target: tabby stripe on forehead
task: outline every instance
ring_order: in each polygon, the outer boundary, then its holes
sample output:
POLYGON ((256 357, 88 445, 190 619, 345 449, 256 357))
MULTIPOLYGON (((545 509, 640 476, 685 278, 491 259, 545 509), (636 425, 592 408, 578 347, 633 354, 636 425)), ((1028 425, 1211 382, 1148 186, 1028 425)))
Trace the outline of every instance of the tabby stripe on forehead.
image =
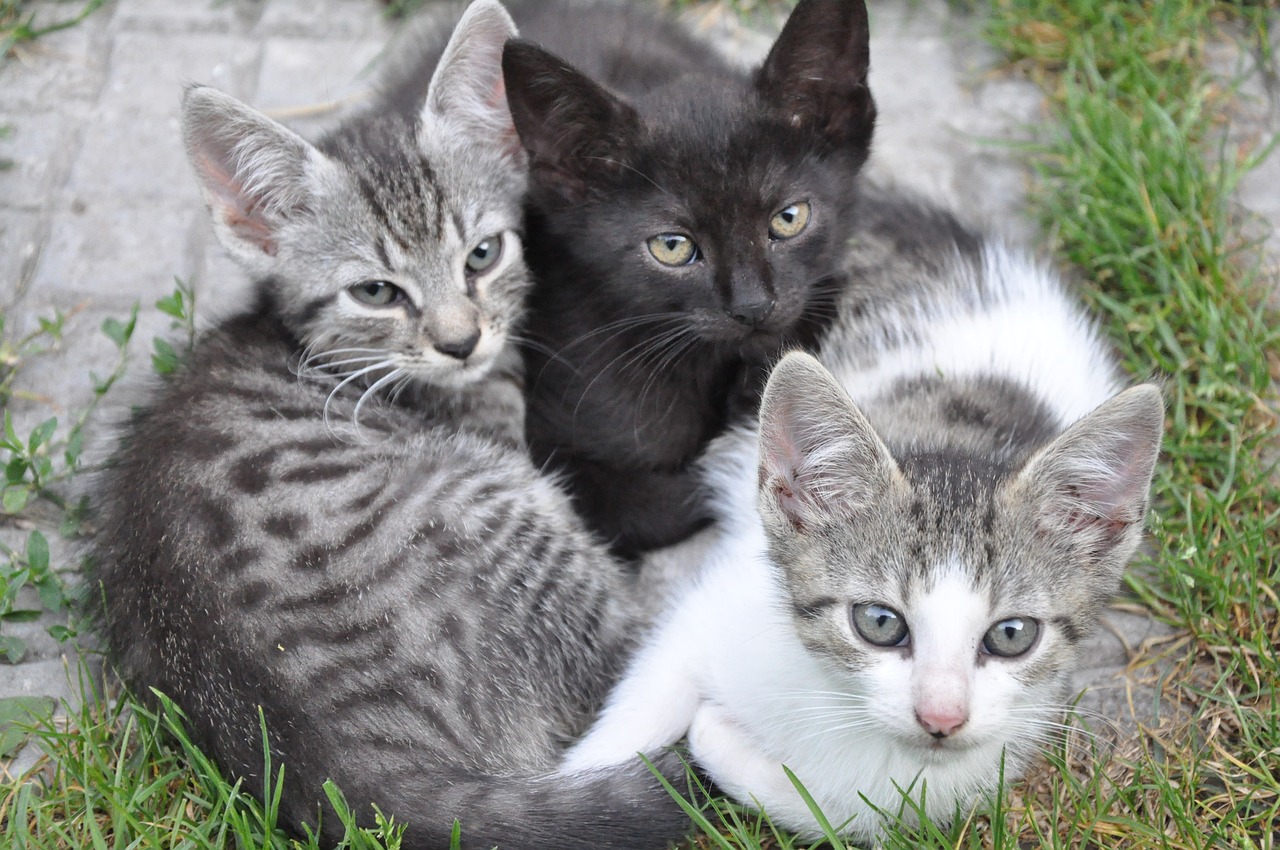
POLYGON ((838 600, 832 597, 820 597, 806 602, 795 602, 793 608, 796 616, 803 619, 815 619, 823 614, 826 609, 838 604, 838 600))
POLYGON ((379 225, 389 233, 403 249, 408 250, 411 245, 393 224, 387 211, 378 198, 377 188, 365 175, 358 175, 357 179, 360 192, 370 210, 378 221, 379 225))
POLYGON ((1062 630, 1065 639, 1073 645, 1077 644, 1083 639, 1085 632, 1073 621, 1067 617, 1057 617, 1051 621, 1062 630))
POLYGON ((422 171, 421 179, 430 188, 436 216, 434 239, 443 239, 444 231, 444 212, 446 204, 442 187, 438 183, 434 170, 426 157, 420 156, 417 161, 422 171))

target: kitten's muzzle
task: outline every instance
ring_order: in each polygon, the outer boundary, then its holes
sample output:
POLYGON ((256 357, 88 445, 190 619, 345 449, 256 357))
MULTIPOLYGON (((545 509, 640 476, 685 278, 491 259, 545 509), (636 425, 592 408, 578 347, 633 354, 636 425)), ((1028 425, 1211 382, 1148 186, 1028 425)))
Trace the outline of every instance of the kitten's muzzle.
POLYGON ((966 712, 955 710, 928 709, 924 711, 916 710, 915 715, 917 723, 937 741, 949 737, 959 731, 967 721, 968 717, 966 712))
POLYGON ((776 299, 771 297, 761 300, 744 303, 735 303, 731 305, 728 312, 733 319, 741 324, 753 329, 759 327, 771 314, 776 304, 776 299))
POLYGON ((441 353, 459 360, 466 360, 474 351, 481 337, 481 332, 477 329, 467 337, 456 340, 442 340, 434 343, 434 348, 441 353))

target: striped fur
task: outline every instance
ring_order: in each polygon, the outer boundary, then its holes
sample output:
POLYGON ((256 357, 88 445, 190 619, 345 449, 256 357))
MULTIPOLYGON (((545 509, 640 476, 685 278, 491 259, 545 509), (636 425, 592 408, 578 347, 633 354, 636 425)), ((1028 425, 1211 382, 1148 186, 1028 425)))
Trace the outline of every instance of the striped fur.
MULTIPOLYGON (((322 782, 334 779, 364 824, 373 822, 372 803, 407 826, 404 848, 445 847, 457 818, 466 848, 660 848, 684 831, 685 817, 638 759, 620 769, 569 777, 551 774, 565 746, 582 733, 619 670, 645 617, 633 576, 585 531, 557 483, 536 471, 520 447, 523 408, 507 330, 518 321, 527 279, 516 239, 484 274, 464 280, 462 269, 477 237, 518 228, 523 161, 516 147, 472 139, 466 152, 450 151, 469 123, 449 110, 470 107, 466 92, 441 93, 434 81, 417 121, 393 112, 360 117, 315 146, 225 96, 198 88, 187 93, 184 129, 220 238, 258 280, 258 304, 205 334, 177 373, 168 376, 127 424, 114 459, 96 481, 92 579, 103 602, 99 626, 121 674, 143 698, 156 688, 182 707, 195 740, 257 793, 264 787, 259 711, 265 719, 274 763, 286 769, 281 815, 295 831, 318 820, 325 841, 337 841, 342 827, 323 801, 322 782), (477 318, 484 339, 466 356, 431 356, 443 314, 477 318), (408 299, 372 307, 351 297, 350 286, 368 279, 396 281, 408 299)), ((496 2, 480 0, 460 22, 441 69, 497 80, 498 55, 511 23, 496 2)), ((673 778, 684 773, 670 755, 658 763, 673 778)))

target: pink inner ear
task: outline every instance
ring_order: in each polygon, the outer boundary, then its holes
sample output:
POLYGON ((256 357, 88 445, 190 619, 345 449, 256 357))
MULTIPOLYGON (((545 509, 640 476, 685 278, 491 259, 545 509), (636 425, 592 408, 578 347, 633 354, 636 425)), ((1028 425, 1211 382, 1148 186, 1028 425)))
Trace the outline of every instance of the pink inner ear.
POLYGON ((279 248, 271 225, 259 212, 261 205, 257 199, 246 198, 243 185, 230 170, 224 167, 220 159, 201 153, 197 158, 198 165, 217 207, 214 212, 236 237, 258 247, 269 256, 275 256, 279 248))

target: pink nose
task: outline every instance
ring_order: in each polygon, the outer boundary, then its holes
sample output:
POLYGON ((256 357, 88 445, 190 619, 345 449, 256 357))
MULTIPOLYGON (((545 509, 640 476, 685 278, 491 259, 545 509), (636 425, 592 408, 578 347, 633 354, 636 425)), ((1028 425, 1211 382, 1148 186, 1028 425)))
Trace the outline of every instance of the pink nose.
POLYGON ((940 739, 952 735, 964 725, 967 720, 967 713, 957 708, 946 709, 942 708, 934 708, 921 711, 917 711, 915 716, 919 725, 935 738, 940 739))

